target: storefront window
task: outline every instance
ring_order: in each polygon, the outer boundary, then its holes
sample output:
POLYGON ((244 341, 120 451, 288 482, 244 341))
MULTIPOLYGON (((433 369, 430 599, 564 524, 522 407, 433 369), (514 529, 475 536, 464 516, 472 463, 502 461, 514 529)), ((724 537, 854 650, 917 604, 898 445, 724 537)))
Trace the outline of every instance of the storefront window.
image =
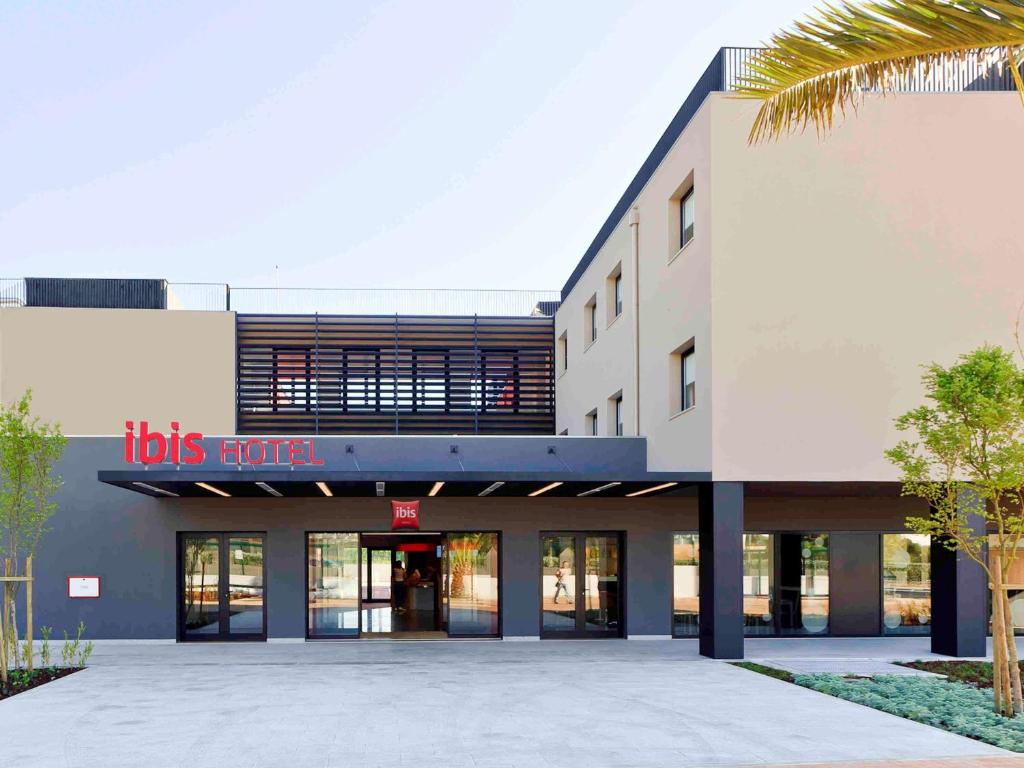
POLYGON ((925 534, 883 534, 883 634, 926 634, 930 632, 931 616, 930 555, 930 537, 925 534))
POLYGON ((497 532, 447 533, 446 552, 447 556, 445 593, 447 597, 448 631, 450 635, 469 635, 494 636, 498 634, 499 606, 499 545, 497 532))
POLYGON ((828 535, 824 533, 777 533, 779 540, 779 584, 777 604, 779 633, 794 635, 821 634, 827 632, 829 612, 829 550, 828 535))
POLYGON ((359 535, 355 533, 310 533, 308 537, 308 632, 310 637, 334 637, 359 636, 359 535))
POLYGON ((698 635, 699 599, 699 552, 698 535, 691 533, 675 533, 673 537, 673 635, 679 637, 694 636, 698 635))
POLYGON ((774 634, 773 573, 774 569, 773 534, 749 533, 743 535, 743 600, 745 633, 749 635, 761 635, 774 634))

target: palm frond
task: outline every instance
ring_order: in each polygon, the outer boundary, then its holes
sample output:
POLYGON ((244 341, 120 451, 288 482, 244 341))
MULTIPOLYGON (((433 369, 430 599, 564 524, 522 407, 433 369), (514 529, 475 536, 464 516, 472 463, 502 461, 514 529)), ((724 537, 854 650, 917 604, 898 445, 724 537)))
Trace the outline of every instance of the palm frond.
POLYGON ((749 136, 750 144, 778 137, 813 123, 819 135, 832 129, 836 110, 856 105, 863 91, 892 92, 905 78, 922 69, 926 76, 931 68, 950 58, 960 61, 972 56, 990 57, 996 65, 1010 67, 1017 90, 1024 102, 1024 86, 1019 69, 1021 52, 1024 48, 1024 0, 986 0, 982 2, 937 0, 878 0, 853 4, 844 0, 840 5, 827 4, 806 19, 772 37, 766 49, 753 57, 748 76, 740 79, 737 96, 760 99, 762 103, 749 136))

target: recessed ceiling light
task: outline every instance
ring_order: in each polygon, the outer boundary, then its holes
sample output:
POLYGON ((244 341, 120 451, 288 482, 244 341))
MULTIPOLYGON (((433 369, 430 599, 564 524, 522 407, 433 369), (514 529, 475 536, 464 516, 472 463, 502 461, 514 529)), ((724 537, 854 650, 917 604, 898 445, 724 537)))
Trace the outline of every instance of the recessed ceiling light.
POLYGON ((271 495, 277 497, 283 496, 283 494, 268 484, 264 482, 256 482, 255 484, 262 489, 271 495))
POLYGON ((497 481, 489 486, 478 494, 480 497, 489 495, 499 488, 505 484, 504 481, 497 481))
POLYGON ((678 482, 669 482, 630 493, 625 495, 628 497, 635 497, 654 492, 678 485, 678 482))
POLYGON ((320 490, 321 490, 324 495, 328 497, 334 496, 330 489, 325 482, 319 481, 315 483, 320 490))
POLYGON ((174 497, 179 497, 177 493, 167 490, 142 482, 133 482, 132 484, 138 487, 164 495, 174 497))
POLYGON ((218 488, 204 482, 195 482, 197 486, 223 497, 230 497, 231 494, 218 488))
POLYGON ((441 481, 435 482, 428 495, 431 497, 436 496, 443 487, 445 483, 441 481))
POLYGON ((592 495, 608 489, 614 487, 621 485, 621 482, 611 482, 577 494, 578 497, 583 497, 592 495))
POLYGON ((533 497, 538 496, 562 485, 564 483, 561 481, 556 481, 528 494, 529 497, 533 497))

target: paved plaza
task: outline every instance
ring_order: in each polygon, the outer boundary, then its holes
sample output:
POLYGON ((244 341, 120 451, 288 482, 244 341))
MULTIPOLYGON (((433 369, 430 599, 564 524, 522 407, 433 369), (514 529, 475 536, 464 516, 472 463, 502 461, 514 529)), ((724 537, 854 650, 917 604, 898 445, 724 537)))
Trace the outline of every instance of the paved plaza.
MULTIPOLYGON (((850 761, 939 760, 1010 756, 1002 750, 698 656, 694 641, 400 642, 197 644, 99 642, 89 669, 0 703, 0 766, 26 768, 211 765, 254 768, 317 766, 433 766, 487 768, 595 768, 769 765, 850 761)), ((928 657, 927 640, 765 640, 748 642, 749 657, 842 660, 928 657)), ((972 765, 1004 765, 1002 760, 972 765)))

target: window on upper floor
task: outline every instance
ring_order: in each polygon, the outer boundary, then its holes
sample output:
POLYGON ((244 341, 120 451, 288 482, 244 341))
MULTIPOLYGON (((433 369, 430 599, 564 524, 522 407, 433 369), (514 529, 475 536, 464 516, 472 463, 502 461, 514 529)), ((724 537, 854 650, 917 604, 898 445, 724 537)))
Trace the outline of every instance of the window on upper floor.
POLYGON ((681 354, 681 410, 686 410, 693 407, 696 403, 695 388, 695 349, 692 347, 687 351, 681 354))
POLYGON ((610 407, 609 409, 611 434, 618 436, 624 436, 623 407, 623 400, 622 393, 620 392, 610 398, 610 407))
POLYGON ((594 409, 586 415, 585 421, 586 423, 586 434, 592 436, 596 436, 599 434, 598 429, 598 416, 597 409, 594 409))
POLYGON ((621 262, 616 264, 614 268, 608 275, 606 279, 605 294, 606 318, 606 326, 610 326, 622 313, 623 309, 623 290, 622 265, 621 262))
POLYGON ((621 272, 615 276, 613 285, 614 285, 613 295, 614 299, 614 311, 616 317, 622 314, 622 277, 621 272))
POLYGON ((669 369, 670 392, 669 394, 670 416, 689 410, 696 406, 696 360, 694 339, 691 338, 671 353, 669 369))
POLYGON ((565 331, 559 336, 556 353, 556 364, 559 375, 566 371, 568 366, 568 354, 567 331, 565 331))
POLYGON ((587 347, 597 339, 597 298, 595 293, 585 305, 585 318, 584 337, 587 341, 587 347))
POLYGON ((694 233, 694 189, 691 187, 681 198, 679 203, 680 235, 680 248, 684 247, 693 239, 694 233))

